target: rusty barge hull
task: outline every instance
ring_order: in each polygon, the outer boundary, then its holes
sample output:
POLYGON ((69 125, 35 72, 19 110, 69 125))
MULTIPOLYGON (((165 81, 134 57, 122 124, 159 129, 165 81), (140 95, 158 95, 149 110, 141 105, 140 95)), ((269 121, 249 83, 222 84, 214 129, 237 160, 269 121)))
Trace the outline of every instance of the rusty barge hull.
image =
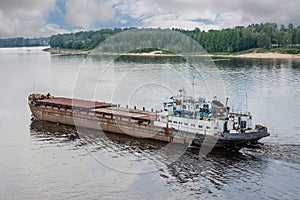
POLYGON ((150 117, 144 116, 144 123, 139 123, 138 119, 132 118, 127 118, 123 116, 119 116, 113 115, 109 113, 98 113, 91 110, 83 110, 65 109, 64 105, 57 106, 37 106, 29 104, 30 109, 34 117, 39 120, 46 121, 68 125, 79 127, 89 128, 94 129, 101 131, 110 132, 129 135, 134 137, 143 138, 162 141, 167 142, 172 142, 186 144, 190 143, 193 135, 191 135, 191 139, 175 137, 173 136, 177 131, 173 129, 158 127, 151 124, 150 117))

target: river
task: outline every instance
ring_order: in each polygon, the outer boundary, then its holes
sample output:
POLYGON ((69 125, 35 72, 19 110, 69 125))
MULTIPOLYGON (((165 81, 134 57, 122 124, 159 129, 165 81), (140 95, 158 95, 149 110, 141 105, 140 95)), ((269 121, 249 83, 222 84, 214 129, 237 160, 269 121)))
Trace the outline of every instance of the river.
POLYGON ((51 55, 39 48, 18 48, 0 49, 0 60, 1 66, 0 81, 1 85, 0 120, 1 135, 0 142, 0 199, 206 199, 299 199, 300 193, 300 59, 252 59, 196 58, 190 63, 172 58, 113 58, 107 57, 51 55), (109 101, 125 106, 161 110, 161 103, 183 87, 192 94, 213 98, 216 94, 223 102, 227 96, 232 110, 249 110, 253 114, 254 122, 266 124, 271 135, 261 140, 261 144, 237 150, 229 149, 216 149, 205 155, 199 154, 199 148, 182 149, 180 146, 165 150, 166 144, 150 140, 114 134, 101 134, 93 130, 80 130, 78 139, 71 137, 79 131, 72 127, 47 122, 33 121, 27 103, 27 97, 31 92, 50 93, 56 96, 62 96, 109 101))

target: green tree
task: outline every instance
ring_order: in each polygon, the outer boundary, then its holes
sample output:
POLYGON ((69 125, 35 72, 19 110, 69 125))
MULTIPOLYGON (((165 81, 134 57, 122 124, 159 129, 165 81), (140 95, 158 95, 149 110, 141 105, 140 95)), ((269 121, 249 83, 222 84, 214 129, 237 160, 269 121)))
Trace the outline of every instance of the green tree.
POLYGON ((257 44, 259 48, 263 48, 270 49, 270 38, 267 33, 261 33, 260 35, 259 33, 257 40, 257 44))

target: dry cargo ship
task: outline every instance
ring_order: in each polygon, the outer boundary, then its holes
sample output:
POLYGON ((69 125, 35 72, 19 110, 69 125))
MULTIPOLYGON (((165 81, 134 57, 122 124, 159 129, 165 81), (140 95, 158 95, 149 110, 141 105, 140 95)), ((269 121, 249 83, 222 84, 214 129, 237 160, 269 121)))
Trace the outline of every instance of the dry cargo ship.
POLYGON ((168 102, 163 103, 163 109, 159 112, 141 110, 121 107, 115 104, 103 102, 83 100, 61 97, 54 97, 49 95, 31 94, 28 98, 28 104, 33 115, 36 119, 41 120, 69 125, 102 130, 106 132, 111 132, 130 135, 135 137, 139 137, 169 142, 199 145, 206 145, 216 147, 233 146, 238 147, 251 143, 256 143, 260 139, 270 135, 264 125, 252 125, 252 115, 249 113, 244 113, 230 112, 230 108, 227 106, 228 98, 225 105, 215 98, 211 101, 201 98, 194 98, 186 96, 184 90, 180 90, 179 94, 170 98, 168 102))

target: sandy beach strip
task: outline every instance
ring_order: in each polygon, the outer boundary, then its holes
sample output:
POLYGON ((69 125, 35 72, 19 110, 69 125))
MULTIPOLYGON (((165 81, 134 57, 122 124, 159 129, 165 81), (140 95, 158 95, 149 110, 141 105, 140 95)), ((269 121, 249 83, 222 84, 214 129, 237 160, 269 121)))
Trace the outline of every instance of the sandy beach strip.
MULTIPOLYGON (((268 59, 300 59, 300 54, 290 54, 270 53, 272 52, 266 53, 262 53, 250 52, 252 53, 248 53, 237 55, 224 55, 220 54, 216 55, 212 54, 194 55, 197 56, 206 56, 217 57, 236 58, 247 58, 268 59)), ((44 49, 44 51, 49 52, 53 54, 75 55, 88 55, 88 54, 93 52, 94 51, 79 50, 65 49, 61 49, 47 48, 49 49, 44 49)), ((181 55, 171 54, 164 54, 160 51, 152 51, 154 52, 144 53, 123 53, 119 55, 134 56, 179 56, 181 55)), ((107 53, 102 53, 105 54, 107 53)))
POLYGON ((273 59, 271 58, 276 59, 300 59, 300 54, 288 54, 272 53, 256 53, 252 52, 254 53, 249 53, 238 55, 235 57, 244 58, 264 58, 273 59))

